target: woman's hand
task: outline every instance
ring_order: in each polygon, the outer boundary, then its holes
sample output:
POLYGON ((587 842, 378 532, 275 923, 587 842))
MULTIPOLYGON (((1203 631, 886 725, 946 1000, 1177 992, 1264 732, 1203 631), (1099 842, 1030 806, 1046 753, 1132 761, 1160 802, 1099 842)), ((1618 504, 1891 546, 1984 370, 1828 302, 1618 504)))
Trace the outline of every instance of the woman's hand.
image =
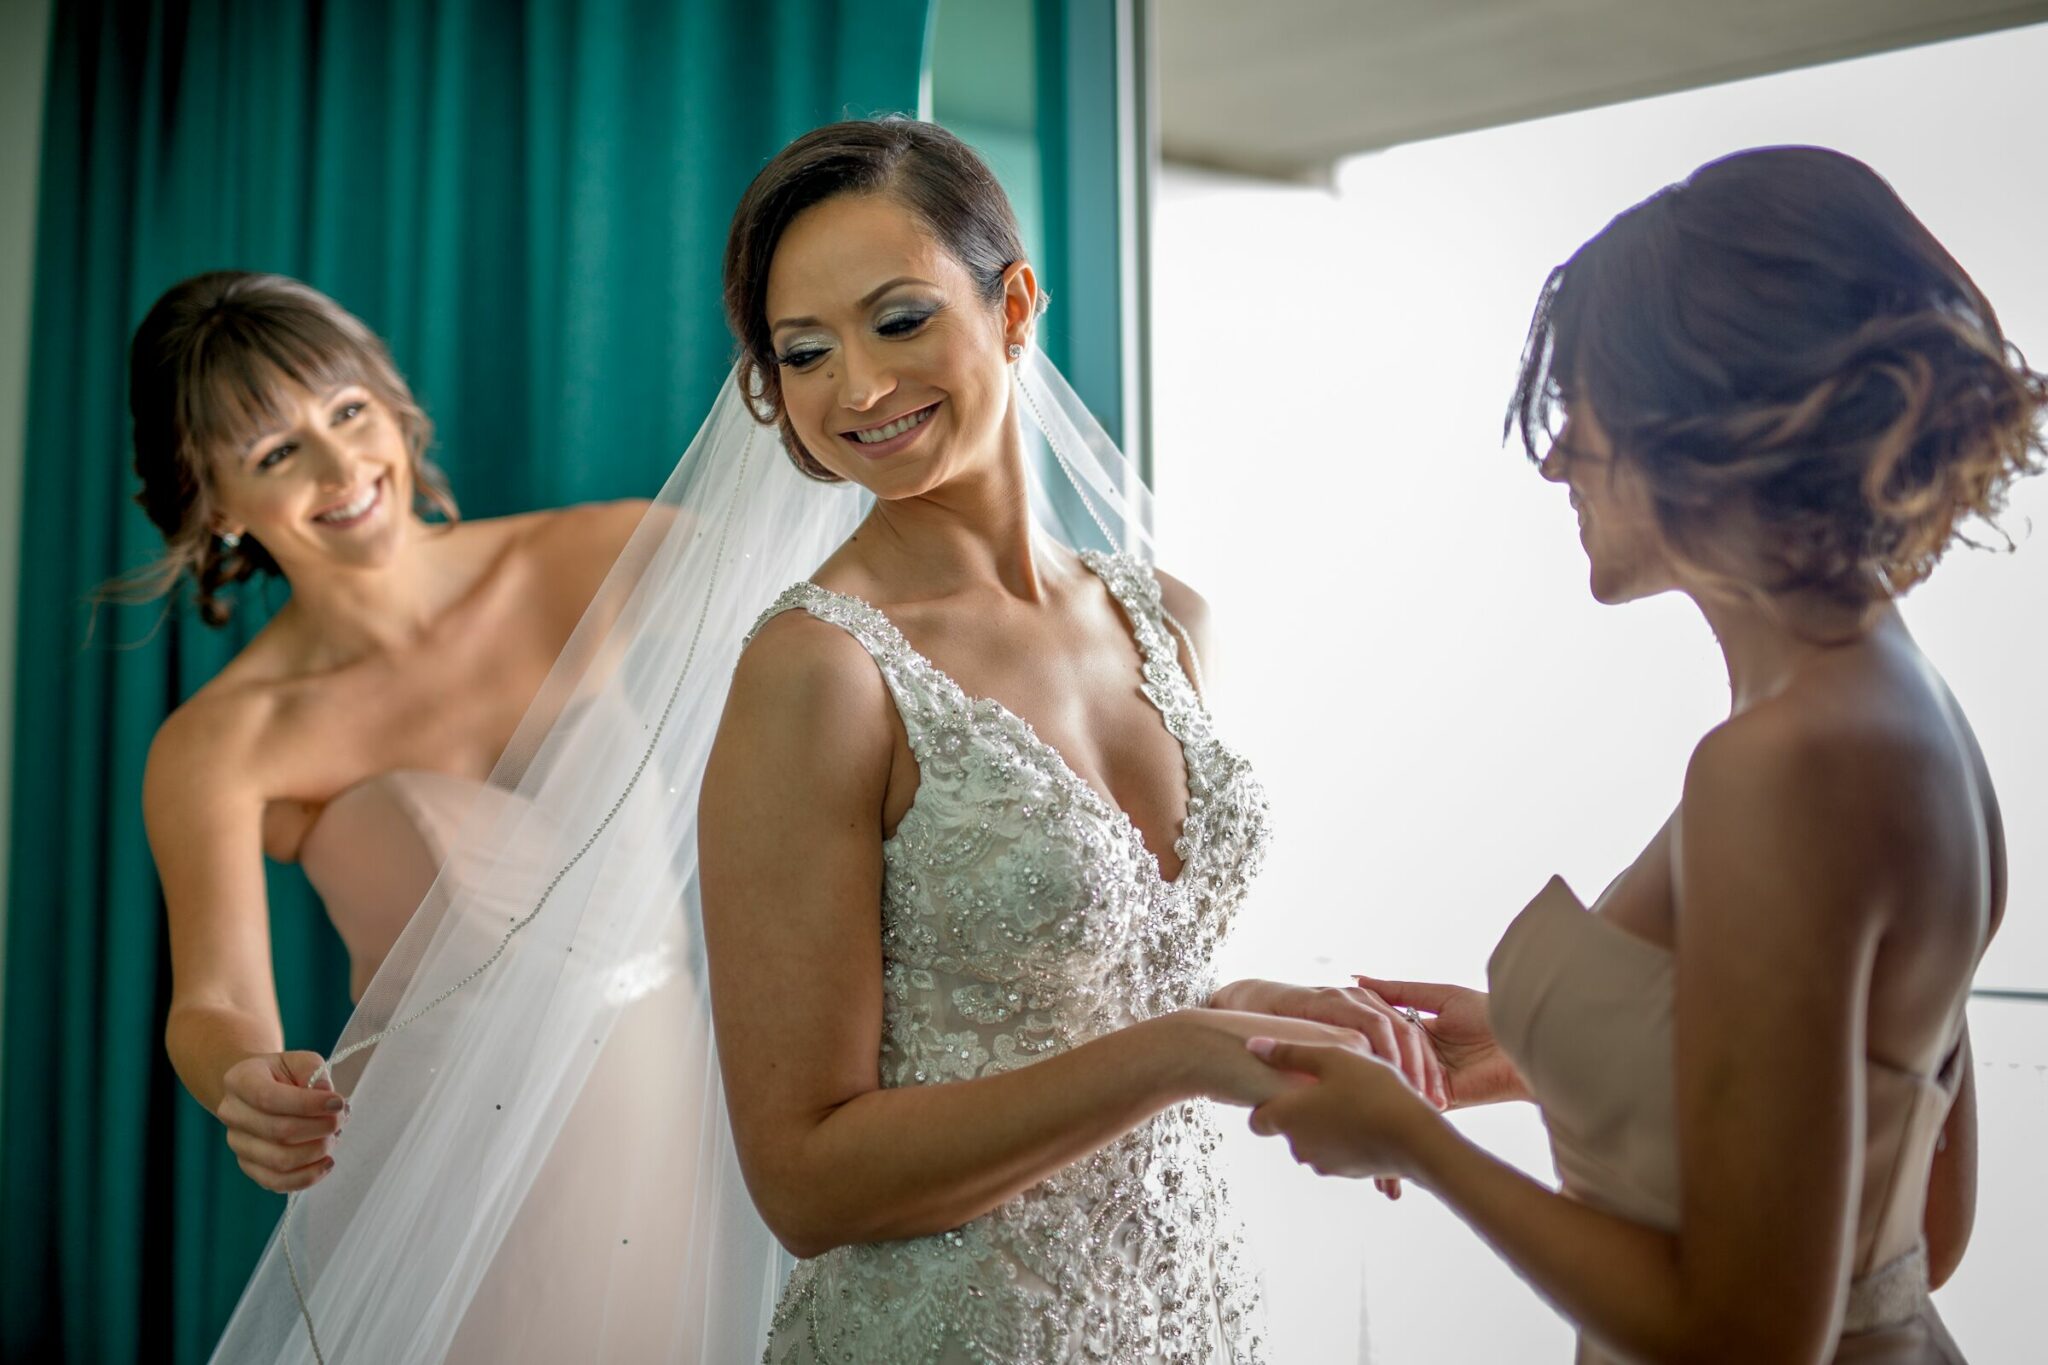
POLYGON ((214 1113, 227 1127, 227 1140, 244 1173, 265 1189, 286 1194, 305 1189, 320 1181, 333 1166, 332 1147, 347 1116, 347 1104, 326 1078, 309 1085, 323 1060, 317 1052, 262 1053, 235 1064, 223 1076, 226 1095, 214 1113))
POLYGON ((1439 1094, 1423 1090, 1442 1109, 1455 1109, 1531 1098, 1526 1083, 1494 1038, 1488 1015, 1488 995, 1483 992, 1448 984, 1383 980, 1361 975, 1354 977, 1363 991, 1395 1013, 1412 1008, 1431 1016, 1422 1019, 1420 1031, 1434 1057, 1443 1088, 1439 1094))
POLYGON ((1442 1123, 1435 1110, 1387 1063, 1356 1048, 1284 1042, 1261 1038, 1248 1041, 1246 1050, 1297 1084, 1254 1109, 1250 1121, 1252 1131, 1263 1136, 1286 1136, 1295 1159, 1322 1174, 1391 1182, 1416 1175, 1415 1149, 1426 1125, 1442 1123))
POLYGON ((1361 1035, 1374 1054, 1397 1068, 1413 1088, 1442 1109, 1449 1103, 1444 1067, 1420 1023, 1411 1022, 1404 1013, 1362 978, 1356 987, 1311 987, 1259 980, 1236 981, 1218 991, 1211 1000, 1215 1007, 1309 1020, 1349 1030, 1361 1035))
POLYGON ((1167 1054, 1180 1080, 1177 1088, 1188 1094, 1242 1107, 1257 1106, 1306 1082, 1273 1069, 1247 1051, 1246 1043, 1255 1038, 1277 1038, 1292 1042, 1341 1047, 1364 1047, 1363 1039, 1353 1030, 1310 1021, 1216 1008, 1194 1008, 1160 1016, 1151 1026, 1170 1031, 1167 1054))

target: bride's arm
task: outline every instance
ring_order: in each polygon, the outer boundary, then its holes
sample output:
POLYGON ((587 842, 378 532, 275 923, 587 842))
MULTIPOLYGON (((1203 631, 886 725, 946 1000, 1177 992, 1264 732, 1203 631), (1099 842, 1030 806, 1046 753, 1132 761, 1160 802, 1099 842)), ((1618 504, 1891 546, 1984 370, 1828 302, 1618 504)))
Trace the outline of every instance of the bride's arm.
MULTIPOLYGON (((880 936, 881 820, 899 722, 872 662, 853 640, 831 627, 794 614, 771 623, 741 660, 699 804, 701 881, 716 1030, 733 1125, 748 1186, 768 1225, 794 1254, 811 1257, 836 1245, 934 1234, 971 1220, 1173 1104, 1200 1094, 1226 1094, 1253 1103, 1291 1085, 1245 1053, 1243 1038, 1272 1031, 1276 1021, 1218 1011, 1185 1011, 1122 1030, 1016 1071, 976 1079, 883 1090, 878 1077, 884 995, 880 936)), ((1292 1037, 1338 1039, 1345 1031, 1296 1022, 1292 1037)))
POLYGON ((1660 1362, 1809 1362, 1824 1359, 1838 1332, 1853 1247, 1862 1136, 1864 1018, 1884 899, 1867 856, 1866 830, 1840 813, 1855 806, 1837 764, 1808 762, 1795 746, 1723 729, 1696 753, 1682 802, 1675 877, 1682 946, 1677 958, 1676 1099, 1682 1236, 1639 1225, 1555 1193, 1471 1143, 1377 1064, 1330 1048, 1277 1047, 1273 1064, 1317 1076, 1320 1082, 1254 1113, 1254 1128, 1288 1135, 1298 1158, 1328 1173, 1403 1176, 1439 1195, 1541 1293, 1592 1337, 1631 1359, 1660 1362))

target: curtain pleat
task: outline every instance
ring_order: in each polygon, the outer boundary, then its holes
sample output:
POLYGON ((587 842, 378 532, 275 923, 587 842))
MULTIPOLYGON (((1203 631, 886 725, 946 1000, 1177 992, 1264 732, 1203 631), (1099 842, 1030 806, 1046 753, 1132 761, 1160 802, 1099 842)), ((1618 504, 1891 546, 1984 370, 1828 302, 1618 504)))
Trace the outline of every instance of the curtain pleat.
MULTIPOLYGON (((69 0, 56 6, 46 106, 28 415, 0 1133, 0 1357, 8 1361, 202 1361, 282 1207, 237 1171, 216 1122, 187 1096, 164 1060, 161 1034, 169 990, 161 899, 141 827, 140 779, 148 742, 166 713, 219 669, 282 600, 282 587, 247 593, 231 628, 211 632, 184 610, 90 607, 94 587, 158 553, 157 535, 133 503, 124 355, 131 331, 161 290, 198 271, 231 266, 295 274, 330 294, 383 335, 438 427, 436 455, 469 516, 653 493, 695 429, 731 359, 717 288, 725 223, 745 183, 789 137, 845 112, 914 112, 925 58, 929 0, 349 0, 223 0, 145 3, 69 0)), ((345 953, 296 869, 270 868, 271 934, 288 1046, 325 1048, 347 1015, 345 953)))

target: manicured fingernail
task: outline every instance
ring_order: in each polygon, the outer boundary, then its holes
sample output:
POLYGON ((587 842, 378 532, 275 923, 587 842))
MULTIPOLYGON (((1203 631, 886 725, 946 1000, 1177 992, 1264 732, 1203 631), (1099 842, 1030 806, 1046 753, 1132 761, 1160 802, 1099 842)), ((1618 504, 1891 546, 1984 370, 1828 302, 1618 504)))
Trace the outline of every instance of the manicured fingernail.
POLYGON ((1269 1058, 1276 1045, 1274 1039, 1261 1037, 1257 1037, 1246 1040, 1246 1049, 1263 1060, 1269 1058))
POLYGON ((324 1106, 329 1113, 337 1113, 343 1111, 346 1107, 346 1100, 337 1094, 329 1099, 324 1106))

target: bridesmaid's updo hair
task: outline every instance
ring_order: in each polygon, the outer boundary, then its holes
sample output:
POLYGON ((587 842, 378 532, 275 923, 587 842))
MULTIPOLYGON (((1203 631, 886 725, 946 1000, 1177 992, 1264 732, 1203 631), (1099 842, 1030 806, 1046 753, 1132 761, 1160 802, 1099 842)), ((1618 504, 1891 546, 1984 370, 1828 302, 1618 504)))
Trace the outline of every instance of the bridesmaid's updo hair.
POLYGON ((2013 479, 2041 468, 2048 383, 2006 339, 1988 299, 1882 178, 1858 160, 1823 148, 1777 147, 1734 153, 1625 211, 1551 274, 1538 300, 1507 425, 1540 462, 1560 409, 1584 400, 1624 461, 1645 478, 1662 534, 1681 559, 1754 592, 1815 590, 1852 607, 1899 593, 1925 578, 1969 517, 1995 518, 2013 479))
POLYGON ((189 278, 161 295, 139 326, 131 343, 129 400, 134 430, 134 468, 142 483, 136 499, 165 538, 164 557, 111 586, 106 596, 134 602, 162 596, 190 573, 200 616, 211 627, 227 623, 233 606, 220 595, 229 586, 260 574, 275 574, 278 566, 261 545, 246 537, 234 550, 222 547, 215 533, 214 461, 286 421, 278 404, 279 386, 290 380, 317 394, 354 382, 367 388, 390 410, 407 440, 416 497, 451 521, 459 514, 443 474, 425 457, 433 428, 378 337, 333 300, 302 282, 281 275, 219 270, 189 278))
POLYGON ((777 426, 786 450, 800 471, 823 482, 838 479, 802 446, 783 406, 778 362, 766 316, 767 277, 782 234, 803 211, 841 195, 888 195, 912 212, 971 276, 983 301, 993 308, 1001 302, 1005 269, 1026 256, 1012 206, 993 173, 977 154, 952 133, 934 123, 893 117, 835 122, 800 136, 772 159, 747 188, 732 219, 724 259, 724 307, 738 346, 738 381, 757 420, 777 426))

